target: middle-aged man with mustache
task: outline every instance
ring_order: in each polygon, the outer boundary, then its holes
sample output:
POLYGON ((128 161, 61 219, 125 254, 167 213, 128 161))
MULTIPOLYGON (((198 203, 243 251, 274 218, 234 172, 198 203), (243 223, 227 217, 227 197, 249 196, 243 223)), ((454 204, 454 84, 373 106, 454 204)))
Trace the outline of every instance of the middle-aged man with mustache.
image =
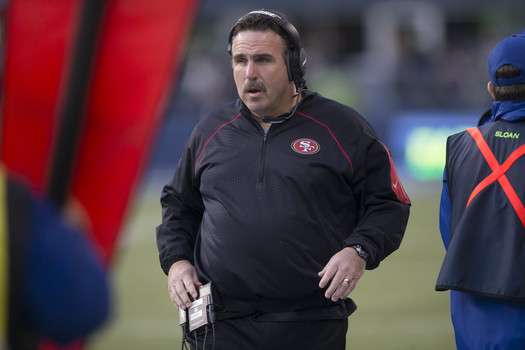
POLYGON ((234 79, 240 98, 216 110, 198 124, 187 143, 173 179, 164 188, 161 199, 163 210, 162 223, 157 229, 157 240, 162 268, 167 275, 170 300, 183 311, 192 305, 190 297, 198 298, 197 287, 210 283, 215 287, 221 304, 214 312, 213 336, 198 328, 187 338, 192 348, 241 349, 345 349, 349 315, 357 308, 348 297, 366 269, 376 268, 383 259, 399 247, 407 224, 410 202, 400 182, 388 150, 365 119, 354 110, 306 89, 305 81, 305 56, 297 30, 281 13, 262 10, 251 12, 239 19, 230 32, 229 43, 234 79))

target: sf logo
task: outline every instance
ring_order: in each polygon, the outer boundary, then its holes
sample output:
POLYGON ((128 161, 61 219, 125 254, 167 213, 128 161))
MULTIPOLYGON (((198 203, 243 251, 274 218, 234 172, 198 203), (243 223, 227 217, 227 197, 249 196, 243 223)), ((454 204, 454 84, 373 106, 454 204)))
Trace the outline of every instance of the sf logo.
POLYGON ((295 152, 302 154, 309 155, 317 153, 320 149, 320 148, 319 144, 315 141, 311 139, 309 139, 303 138, 305 139, 299 139, 292 142, 291 147, 295 152))

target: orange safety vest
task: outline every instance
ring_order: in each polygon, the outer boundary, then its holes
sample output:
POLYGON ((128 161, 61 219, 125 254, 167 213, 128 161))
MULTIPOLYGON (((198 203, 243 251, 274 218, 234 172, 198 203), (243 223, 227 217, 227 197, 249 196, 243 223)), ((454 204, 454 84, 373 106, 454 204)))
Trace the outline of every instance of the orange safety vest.
POLYGON ((518 159, 525 154, 525 145, 521 146, 517 149, 506 159, 504 163, 500 165, 478 128, 471 128, 467 130, 474 139, 477 145, 492 171, 493 172, 477 185, 470 196, 467 204, 467 208, 472 201, 481 191, 494 182, 498 181, 503 189, 507 197, 510 201, 525 229, 525 207, 505 174, 514 163, 518 159))

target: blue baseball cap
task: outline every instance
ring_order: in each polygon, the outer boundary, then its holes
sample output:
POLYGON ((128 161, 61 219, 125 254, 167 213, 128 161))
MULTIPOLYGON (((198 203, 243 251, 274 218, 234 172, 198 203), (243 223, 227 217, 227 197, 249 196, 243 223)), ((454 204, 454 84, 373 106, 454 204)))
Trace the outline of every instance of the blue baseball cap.
POLYGON ((496 86, 504 86, 521 84, 525 84, 525 30, 520 34, 515 34, 505 39, 495 46, 488 59, 488 67, 491 83, 496 86), (505 64, 509 64, 515 66, 520 70, 520 74, 516 76, 508 78, 496 78, 496 71, 505 64))

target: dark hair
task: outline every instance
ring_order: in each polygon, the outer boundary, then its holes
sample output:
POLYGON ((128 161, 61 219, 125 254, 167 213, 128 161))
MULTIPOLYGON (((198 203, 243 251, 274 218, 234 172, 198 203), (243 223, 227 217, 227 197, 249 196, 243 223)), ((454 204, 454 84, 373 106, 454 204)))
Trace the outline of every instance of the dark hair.
MULTIPOLYGON (((292 45, 291 39, 279 25, 276 21, 264 14, 254 12, 244 16, 232 27, 230 34, 230 45, 229 49, 231 55, 231 44, 235 36, 240 32, 249 30, 258 31, 263 31, 272 30, 282 37, 285 43, 283 52, 283 56, 286 62, 290 48, 292 45)), ((286 19, 286 16, 279 12, 271 10, 270 12, 277 14, 280 17, 286 19)))
MULTIPOLYGON (((493 85, 494 100, 498 101, 514 100, 517 101, 525 101, 525 84, 517 84, 519 85, 497 86, 493 85)), ((500 67, 496 72, 496 78, 511 78, 520 75, 520 70, 516 67, 509 64, 505 64, 500 67)))

